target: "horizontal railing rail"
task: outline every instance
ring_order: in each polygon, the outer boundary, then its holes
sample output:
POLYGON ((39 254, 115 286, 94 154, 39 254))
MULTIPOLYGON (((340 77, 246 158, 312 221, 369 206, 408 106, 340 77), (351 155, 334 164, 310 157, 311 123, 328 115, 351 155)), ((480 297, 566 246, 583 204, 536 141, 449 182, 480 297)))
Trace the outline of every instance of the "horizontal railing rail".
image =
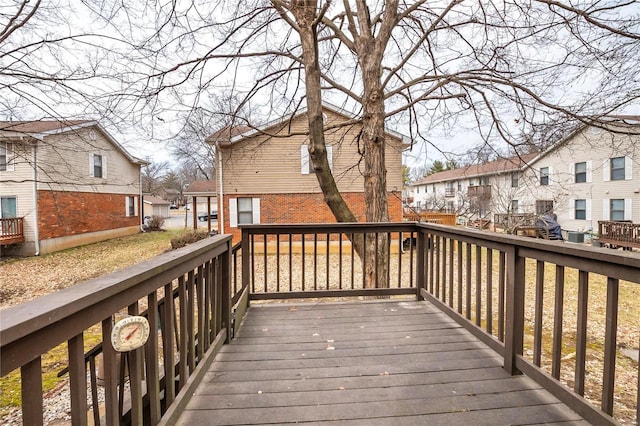
POLYGON ((2 376, 19 372, 21 383, 23 424, 43 425, 42 358, 54 348, 66 344, 68 352, 72 424, 87 425, 88 410, 87 399, 85 337, 91 334, 101 335, 102 367, 105 397, 103 418, 94 415, 94 420, 108 425, 129 424, 171 424, 183 406, 184 397, 193 392, 193 387, 223 343, 230 339, 232 287, 231 258, 231 236, 216 236, 159 256, 151 260, 37 299, 0 311, 0 371, 2 376), (143 347, 117 354, 110 340, 114 324, 124 316, 145 314, 151 334, 143 347), (125 364, 128 378, 124 378, 125 364))
POLYGON ((520 372, 527 374, 584 417, 595 424, 617 424, 614 418, 637 423, 639 416, 637 403, 640 399, 638 362, 622 353, 624 348, 638 356, 638 324, 640 308, 640 257, 635 253, 614 253, 598 248, 538 240, 522 237, 426 224, 419 224, 418 244, 425 244, 424 255, 424 280, 420 283, 422 295, 462 324, 504 357, 505 368, 513 374, 520 372), (597 407, 587 401, 597 401, 597 407))

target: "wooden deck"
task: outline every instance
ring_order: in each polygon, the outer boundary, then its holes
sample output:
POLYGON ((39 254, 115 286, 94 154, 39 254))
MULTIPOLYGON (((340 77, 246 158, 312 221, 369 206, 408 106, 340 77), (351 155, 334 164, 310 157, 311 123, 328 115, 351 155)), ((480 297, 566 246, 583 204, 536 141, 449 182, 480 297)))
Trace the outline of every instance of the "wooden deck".
POLYGON ((529 378, 522 376, 509 376, 501 366, 501 358, 463 328, 427 302, 403 301, 384 301, 364 303, 317 303, 252 305, 236 338, 221 350, 179 419, 179 425, 287 424, 292 423, 323 424, 330 422, 353 425, 496 425, 529 424, 585 425, 589 424, 529 378))

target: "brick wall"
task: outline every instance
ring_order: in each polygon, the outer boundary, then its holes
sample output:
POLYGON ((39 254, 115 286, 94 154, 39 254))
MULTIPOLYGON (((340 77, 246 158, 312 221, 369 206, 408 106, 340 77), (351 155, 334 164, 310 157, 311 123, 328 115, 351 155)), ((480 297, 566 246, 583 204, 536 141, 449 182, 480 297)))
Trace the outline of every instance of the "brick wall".
MULTIPOLYGON (((243 197, 260 198, 260 218, 262 224, 285 223, 336 223, 335 218, 324 201, 323 194, 319 193, 301 193, 297 194, 249 194, 224 196, 224 229, 226 234, 232 233, 234 243, 240 241, 241 233, 239 228, 231 228, 229 224, 229 199, 243 197)), ((365 221, 365 206, 363 193, 345 193, 341 194, 359 222, 365 221)), ((390 220, 394 222, 402 221, 402 214, 401 193, 389 193, 388 199, 390 220)))
MULTIPOLYGON (((38 216, 39 235, 42 240, 120 228, 139 225, 140 221, 139 216, 125 217, 126 195, 78 192, 50 191, 38 191, 38 216)), ((136 193, 131 195, 138 198, 136 193)))

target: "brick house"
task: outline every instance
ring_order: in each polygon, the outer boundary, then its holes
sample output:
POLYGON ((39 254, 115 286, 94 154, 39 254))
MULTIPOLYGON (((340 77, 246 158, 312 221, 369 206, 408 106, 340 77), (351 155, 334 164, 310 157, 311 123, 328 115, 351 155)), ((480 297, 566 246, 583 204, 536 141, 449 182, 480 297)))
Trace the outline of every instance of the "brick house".
MULTIPOLYGON (((286 117, 257 129, 242 127, 217 132, 207 138, 207 142, 216 146, 218 194, 220 232, 233 234, 236 242, 241 237, 238 225, 258 223, 335 223, 335 218, 325 203, 322 192, 309 164, 308 143, 308 123, 305 109, 292 117, 286 117)), ((358 134, 361 126, 351 124, 338 126, 353 119, 348 113, 332 105, 324 104, 325 125, 329 128, 325 133, 329 162, 338 187, 343 197, 360 222, 365 219, 364 180, 359 167, 361 156, 358 151, 358 134)), ((394 221, 402 221, 402 151, 408 147, 399 133, 386 132, 386 158, 388 198, 390 219, 394 221)))
POLYGON ((0 215, 3 226, 0 242, 4 254, 28 255, 44 254, 67 248, 139 232, 141 223, 139 211, 141 198, 140 169, 144 162, 132 156, 95 121, 52 121, 0 122, 0 196, 2 207, 0 215), (21 224, 21 235, 15 232, 15 223, 21 224))

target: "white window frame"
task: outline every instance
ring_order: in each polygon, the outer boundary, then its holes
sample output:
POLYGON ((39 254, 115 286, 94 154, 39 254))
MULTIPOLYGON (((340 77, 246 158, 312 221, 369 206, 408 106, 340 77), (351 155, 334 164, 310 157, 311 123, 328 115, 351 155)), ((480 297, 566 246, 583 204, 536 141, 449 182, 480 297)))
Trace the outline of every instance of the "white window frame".
MULTIPOLYGON (((315 173, 311 160, 309 152, 309 146, 304 143, 301 147, 301 174, 307 175, 315 173)), ((326 147, 327 159, 331 172, 333 172, 333 156, 332 152, 334 147, 329 145, 326 147)))
POLYGON ((2 165, 4 166, 4 170, 0 169, 0 171, 5 171, 10 172, 15 170, 14 161, 15 156, 14 155, 14 144, 9 142, 0 142, 0 146, 4 151, 5 162, 2 165))
MULTIPOLYGON (((237 198, 230 198, 229 201, 229 217, 230 227, 237 228, 239 224, 238 221, 238 205, 237 198)), ((260 224, 261 219, 260 212, 260 198, 251 198, 252 201, 252 224, 260 224)), ((249 198, 251 197, 237 197, 240 198, 249 198)))
POLYGON ((106 179, 107 175, 107 156, 103 155, 93 152, 94 153, 89 153, 89 171, 90 177, 95 177, 95 170, 94 165, 95 157, 98 156, 101 158, 101 162, 102 176, 96 178, 102 179, 106 179))
POLYGON ((512 172, 511 175, 511 187, 514 188, 518 188, 520 185, 520 172, 512 172))
POLYGON ((553 170, 551 166, 544 166, 546 167, 541 167, 539 170, 539 178, 538 182, 539 186, 551 186, 552 184, 552 174, 553 170), (547 173, 545 176, 547 179, 547 183, 545 184, 542 183, 543 175, 542 169, 547 169, 547 173))
POLYGON ((137 217, 138 215, 138 197, 136 196, 126 196, 125 199, 125 216, 128 217, 137 217), (133 214, 131 214, 131 209, 133 206, 133 214))
MULTIPOLYGON (((623 220, 632 220, 633 215, 632 214, 632 206, 633 200, 627 197, 624 201, 624 207, 623 220)), ((606 197, 603 201, 603 216, 604 220, 611 220, 611 209, 610 211, 611 199, 606 197)))
POLYGON ((592 180, 592 161, 580 161, 582 162, 570 163, 570 174, 572 177, 572 183, 578 184, 581 183, 590 183, 592 180), (577 174, 576 169, 577 171, 577 164, 582 164, 583 162, 585 165, 585 172, 584 170, 585 178, 585 182, 577 182, 576 180, 577 174))
MULTIPOLYGON (((633 176, 633 163, 631 157, 627 156, 624 156, 624 180, 631 180, 633 176)), ((611 181, 611 161, 615 158, 619 158, 623 156, 615 156, 617 157, 612 157, 603 161, 603 181, 611 181)))
POLYGON ((17 197, 15 196, 1 196, 0 199, 0 218, 9 218, 18 217, 18 208, 17 197), (3 217, 1 205, 2 201, 6 199, 10 199, 14 200, 15 208, 15 216, 4 216, 3 217))
POLYGON ((570 218, 574 220, 582 220, 591 221, 591 199, 579 198, 581 199, 570 199, 569 202, 570 218), (576 202, 580 200, 585 201, 585 219, 580 219, 576 217, 576 202))

